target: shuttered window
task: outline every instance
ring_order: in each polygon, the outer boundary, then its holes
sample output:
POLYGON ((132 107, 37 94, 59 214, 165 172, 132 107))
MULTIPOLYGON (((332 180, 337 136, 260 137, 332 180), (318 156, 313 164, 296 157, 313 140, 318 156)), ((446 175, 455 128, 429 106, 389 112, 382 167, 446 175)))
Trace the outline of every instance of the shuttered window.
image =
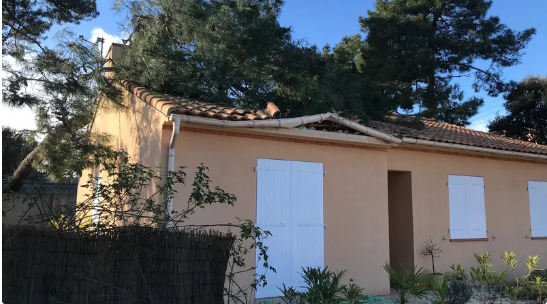
POLYGON ((547 182, 539 181, 528 181, 529 202, 530 206, 531 228, 531 233, 532 237, 547 237, 547 182))
POLYGON ((93 193, 92 210, 92 221, 95 223, 99 223, 100 213, 100 194, 101 178, 101 176, 94 177, 93 193))
POLYGON ((478 239, 487 238, 487 233, 485 209, 484 188, 484 182, 482 177, 453 175, 449 175, 448 179, 449 191, 450 232, 450 239, 478 239))
POLYGON ((267 286, 263 287, 257 287, 256 298, 264 298, 281 296, 280 288, 283 284, 300 289, 303 284, 300 273, 303 267, 324 267, 324 234, 323 211, 323 165, 319 163, 263 159, 259 159, 257 169, 257 226, 272 233, 270 237, 264 240, 264 245, 268 247, 268 261, 277 271, 274 273, 263 268, 263 261, 259 259, 258 252, 256 258, 257 274, 266 273, 267 286))

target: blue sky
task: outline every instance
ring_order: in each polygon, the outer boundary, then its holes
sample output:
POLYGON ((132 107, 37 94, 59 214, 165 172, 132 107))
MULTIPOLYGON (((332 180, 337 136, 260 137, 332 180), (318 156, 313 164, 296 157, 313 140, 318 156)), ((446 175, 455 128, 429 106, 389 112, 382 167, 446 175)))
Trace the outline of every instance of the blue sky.
MULTIPOLYGON (((279 22, 284 26, 291 26, 293 37, 297 39, 305 39, 308 43, 317 45, 321 47, 327 43, 334 47, 344 36, 356 34, 360 29, 358 21, 359 16, 366 16, 368 10, 374 8, 374 0, 346 0, 342 1, 326 0, 286 0, 279 22)), ((495 0, 490 13, 499 16, 502 22, 506 24, 512 29, 521 30, 531 27, 535 27, 537 32, 525 51, 521 64, 507 69, 504 73, 506 79, 519 80, 528 75, 547 75, 547 61, 545 57, 547 50, 547 20, 544 15, 547 10, 547 0, 495 0)), ((120 25, 124 20, 125 16, 115 13, 112 9, 113 0, 97 0, 100 16, 94 20, 72 27, 75 33, 81 34, 94 41, 97 36, 104 37, 106 41, 105 49, 113 42, 125 37, 120 25)), ((480 109, 479 114, 471 119, 471 128, 483 130, 490 119, 498 113, 503 114, 503 100, 501 96, 494 98, 485 96, 481 93, 477 95, 485 97, 485 105, 480 109)), ((3 124, 8 124, 18 128, 32 128, 29 122, 23 122, 17 117, 27 110, 11 110, 2 108, 3 124)), ((471 88, 472 79, 461 79, 460 83, 467 97, 475 94, 471 88)), ((54 30, 61 29, 57 26, 54 30)))

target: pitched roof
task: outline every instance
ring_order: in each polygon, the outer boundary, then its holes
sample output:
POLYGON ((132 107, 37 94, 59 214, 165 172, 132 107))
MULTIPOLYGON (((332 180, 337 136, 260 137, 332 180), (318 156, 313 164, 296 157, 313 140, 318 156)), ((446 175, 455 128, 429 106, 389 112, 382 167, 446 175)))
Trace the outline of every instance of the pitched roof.
POLYGON ((138 97, 149 104, 154 107, 167 116, 171 114, 178 114, 225 120, 243 121, 244 120, 261 120, 275 118, 279 115, 279 109, 273 103, 269 103, 266 109, 262 110, 256 110, 241 108, 227 107, 185 98, 178 96, 165 94, 149 91, 135 83, 127 81, 123 81, 124 87, 138 97))
POLYGON ((394 136, 401 137, 413 138, 431 141, 457 144, 501 150, 547 155, 547 146, 510 138, 446 123, 440 122, 430 119, 423 119, 424 128, 420 129, 416 129, 390 123, 374 121, 369 122, 369 126, 377 130, 394 136))
MULTIPOLYGON (((547 155, 547 146, 510 138, 428 119, 423 119, 424 127, 419 129, 391 123, 376 121, 370 121, 366 125, 375 130, 399 138, 412 138, 430 141, 464 145, 501 150, 536 154, 547 155)), ((149 91, 135 83, 124 81, 123 84, 126 89, 167 116, 171 114, 177 114, 222 120, 241 121, 273 119, 279 117, 279 108, 270 102, 265 110, 256 110, 241 108, 226 107, 176 96, 149 91)), ((306 125, 321 129, 322 125, 329 129, 337 123, 331 121, 326 122, 319 122, 306 125)), ((346 130, 347 126, 339 126, 336 130, 346 130)))

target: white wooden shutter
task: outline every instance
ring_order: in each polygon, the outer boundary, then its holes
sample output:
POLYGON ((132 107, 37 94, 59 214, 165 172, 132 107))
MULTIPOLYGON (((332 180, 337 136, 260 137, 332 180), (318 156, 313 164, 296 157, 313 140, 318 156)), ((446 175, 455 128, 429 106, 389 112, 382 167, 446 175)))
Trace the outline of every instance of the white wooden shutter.
POLYGON ((463 239, 468 238, 468 222, 467 213, 468 215, 466 176, 449 175, 448 181, 449 189, 449 205, 450 227, 450 239, 463 239))
POLYGON ((302 268, 311 267, 324 267, 324 232, 323 209, 323 163, 300 162, 294 161, 291 164, 291 208, 293 228, 292 249, 292 285, 300 291, 304 285, 301 274, 302 268))
POLYGON ((468 230, 468 238, 474 239, 483 238, 487 238, 487 232, 485 208, 484 186, 483 177, 475 177, 469 176, 466 177, 467 183, 467 190, 468 230))
POLYGON ((268 257, 268 263, 276 269, 276 273, 266 270, 263 266, 263 260, 259 260, 258 249, 256 257, 257 274, 266 274, 267 285, 264 287, 258 287, 256 293, 256 298, 276 297, 280 295, 279 287, 284 283, 289 286, 291 279, 291 260, 292 256, 291 247, 291 227, 290 191, 291 169, 290 162, 277 160, 259 159, 257 169, 257 226, 272 233, 273 235, 263 240, 264 245, 268 247, 267 253, 268 257))
POLYGON ((100 196, 101 176, 96 176, 98 177, 94 177, 93 197, 92 206, 92 221, 95 223, 99 223, 100 215, 100 196))
POLYGON ((484 182, 482 177, 449 175, 449 201, 450 223, 450 239, 466 239, 487 238, 487 233, 485 207, 484 186, 484 182))
POLYGON ((532 237, 547 237, 547 182, 535 181, 528 181, 528 188, 530 205, 531 225, 531 233, 532 237))

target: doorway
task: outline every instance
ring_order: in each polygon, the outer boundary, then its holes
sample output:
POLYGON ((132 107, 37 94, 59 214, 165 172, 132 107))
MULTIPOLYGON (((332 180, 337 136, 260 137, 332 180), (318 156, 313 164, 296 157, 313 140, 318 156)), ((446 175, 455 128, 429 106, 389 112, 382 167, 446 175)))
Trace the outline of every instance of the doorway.
POLYGON ((389 223, 389 241, 390 265, 396 270, 401 270, 401 267, 410 268, 414 268, 414 251, 413 228, 412 189, 412 180, 410 171, 388 171, 388 201, 389 223))

